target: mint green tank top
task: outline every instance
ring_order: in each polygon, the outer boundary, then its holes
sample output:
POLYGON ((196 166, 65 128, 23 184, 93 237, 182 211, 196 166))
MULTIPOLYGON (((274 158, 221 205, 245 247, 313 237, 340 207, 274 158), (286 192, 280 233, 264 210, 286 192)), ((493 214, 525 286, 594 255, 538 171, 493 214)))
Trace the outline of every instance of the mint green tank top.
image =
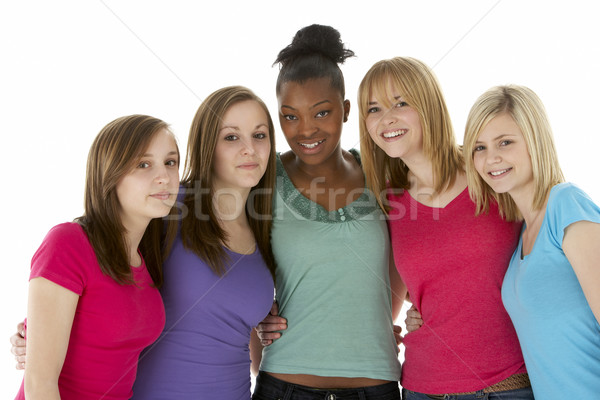
MULTIPOLYGON (((288 327, 279 339, 264 349, 260 369, 267 372, 342 377, 360 377, 396 381, 400 379, 400 367, 393 329, 388 262, 390 248, 388 231, 384 215, 378 207, 374 196, 366 188, 358 199, 345 207, 331 212, 306 198, 294 187, 285 170, 278 155, 276 192, 274 198, 272 245, 277 264, 276 275, 276 297, 279 304, 280 315, 287 319, 288 327)), ((352 152, 358 160, 358 153, 352 152)))

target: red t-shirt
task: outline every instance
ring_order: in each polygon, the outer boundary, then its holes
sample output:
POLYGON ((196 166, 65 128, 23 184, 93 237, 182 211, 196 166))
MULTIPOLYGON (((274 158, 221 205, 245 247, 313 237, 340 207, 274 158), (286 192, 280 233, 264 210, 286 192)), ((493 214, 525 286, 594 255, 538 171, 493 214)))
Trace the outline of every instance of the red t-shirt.
MULTIPOLYGON (((33 257, 30 278, 43 277, 79 295, 68 347, 63 367, 59 379, 59 391, 63 400, 99 400, 122 400, 131 398, 133 383, 135 379, 139 354, 159 336, 165 323, 164 307, 158 290, 152 287, 153 283, 144 263, 139 267, 133 268, 136 285, 121 285, 102 273, 93 250, 81 226, 75 223, 63 223, 52 228, 33 257)), ((16 400, 25 399, 22 385, 16 400)))
POLYGON ((521 224, 502 221, 494 204, 487 215, 475 216, 475 206, 466 189, 444 208, 427 207, 413 199, 407 191, 397 196, 388 196, 392 209, 389 214, 389 227, 396 266, 409 291, 412 302, 422 315, 425 325, 404 337, 405 359, 402 371, 401 385, 410 390, 428 394, 455 393, 479 390, 496 383, 516 373, 526 372, 518 340, 510 319, 503 306, 501 298, 501 285, 512 254, 516 246, 521 224))

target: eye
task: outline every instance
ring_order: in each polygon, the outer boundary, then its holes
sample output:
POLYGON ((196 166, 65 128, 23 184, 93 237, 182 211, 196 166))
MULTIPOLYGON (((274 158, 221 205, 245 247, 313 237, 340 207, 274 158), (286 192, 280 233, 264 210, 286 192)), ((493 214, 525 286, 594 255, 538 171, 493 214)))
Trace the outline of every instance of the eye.
POLYGON ((234 141, 238 140, 238 137, 237 136, 232 134, 229 134, 224 137, 224 140, 229 141, 234 141))
POLYGON ((406 102, 402 101, 401 101, 397 103, 396 102, 395 107, 400 108, 407 106, 409 105, 406 102))
POLYGON ((141 161, 137 166, 137 168, 143 169, 148 168, 151 166, 149 162, 145 161, 141 161))
POLYGON ((287 114, 288 115, 283 115, 284 119, 290 121, 297 120, 297 117, 296 116, 287 114))
POLYGON ((367 110, 367 113, 375 113, 381 110, 380 109, 379 107, 372 107, 367 110))
POLYGON ((173 167, 178 165, 178 160, 172 159, 170 160, 169 160, 164 164, 168 166, 173 166, 173 167))
POLYGON ((485 146, 481 145, 477 146, 473 149, 474 154, 476 152, 478 152, 483 151, 485 148, 485 146))
POLYGON ((263 139, 267 138, 267 134, 266 134, 262 132, 258 132, 253 135, 253 137, 256 139, 263 139))
POLYGON ((500 142, 500 146, 506 146, 512 143, 512 141, 510 140, 503 140, 500 142))
POLYGON ((323 111, 321 111, 316 114, 315 117, 318 118, 322 118, 326 116, 331 112, 327 110, 323 111))

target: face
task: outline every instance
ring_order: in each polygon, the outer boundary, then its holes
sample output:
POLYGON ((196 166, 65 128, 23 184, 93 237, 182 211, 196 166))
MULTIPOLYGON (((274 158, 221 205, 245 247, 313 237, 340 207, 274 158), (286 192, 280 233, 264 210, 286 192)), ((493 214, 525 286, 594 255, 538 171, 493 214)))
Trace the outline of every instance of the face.
POLYGON ((268 118, 264 110, 256 101, 250 100, 233 104, 225 113, 219 130, 213 165, 213 182, 214 190, 227 189, 250 189, 258 184, 265 172, 267 167, 271 149, 269 134, 268 118))
POLYGON ((473 159, 475 168, 484 181, 497 193, 508 193, 514 195, 524 190, 533 191, 533 175, 530 157, 522 131, 511 116, 507 114, 500 114, 492 119, 480 133, 474 146, 473 159))
POLYGON ((125 175, 116 186, 116 191, 119 202, 122 221, 126 228, 131 229, 140 228, 144 229, 151 219, 165 217, 175 203, 179 184, 179 160, 176 143, 172 134, 167 129, 162 129, 156 134, 132 171, 125 175))
POLYGON ((303 83, 287 82, 281 85, 278 97, 279 113, 279 118, 282 130, 291 149, 302 162, 312 165, 317 165, 328 159, 340 146, 340 141, 343 123, 347 120, 350 107, 349 101, 343 99, 340 92, 331 86, 329 78, 321 78, 317 79, 311 79, 303 83))
POLYGON ((404 101, 399 91, 390 84, 390 88, 387 93, 391 93, 393 98, 389 99, 381 99, 371 93, 369 101, 368 110, 365 121, 368 132, 370 136, 377 146, 381 148, 387 155, 393 158, 399 158, 406 162, 411 160, 411 158, 422 154, 423 144, 423 137, 419 115, 417 111, 404 101), (388 101, 390 106, 385 105, 388 101))

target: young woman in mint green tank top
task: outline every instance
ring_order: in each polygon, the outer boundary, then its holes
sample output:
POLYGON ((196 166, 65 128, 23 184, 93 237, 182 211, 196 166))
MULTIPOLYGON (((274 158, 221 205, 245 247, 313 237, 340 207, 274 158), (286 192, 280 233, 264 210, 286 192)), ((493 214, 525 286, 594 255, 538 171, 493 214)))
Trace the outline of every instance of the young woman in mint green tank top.
POLYGON ((264 345, 275 342, 263 350, 262 361, 253 399, 275 399, 291 393, 291 398, 325 398, 331 394, 355 394, 367 399, 399 398, 398 381, 400 373, 393 323, 401 307, 406 292, 394 268, 389 269, 389 236, 385 220, 373 196, 365 188, 365 181, 358 154, 342 150, 340 141, 343 123, 348 119, 351 104, 345 99, 344 80, 338 64, 355 53, 345 48, 336 29, 326 26, 312 25, 299 30, 290 45, 281 51, 276 61, 281 64, 277 87, 280 124, 291 150, 279 156, 273 219, 272 244, 277 265, 276 282, 278 307, 257 329, 264 345))

